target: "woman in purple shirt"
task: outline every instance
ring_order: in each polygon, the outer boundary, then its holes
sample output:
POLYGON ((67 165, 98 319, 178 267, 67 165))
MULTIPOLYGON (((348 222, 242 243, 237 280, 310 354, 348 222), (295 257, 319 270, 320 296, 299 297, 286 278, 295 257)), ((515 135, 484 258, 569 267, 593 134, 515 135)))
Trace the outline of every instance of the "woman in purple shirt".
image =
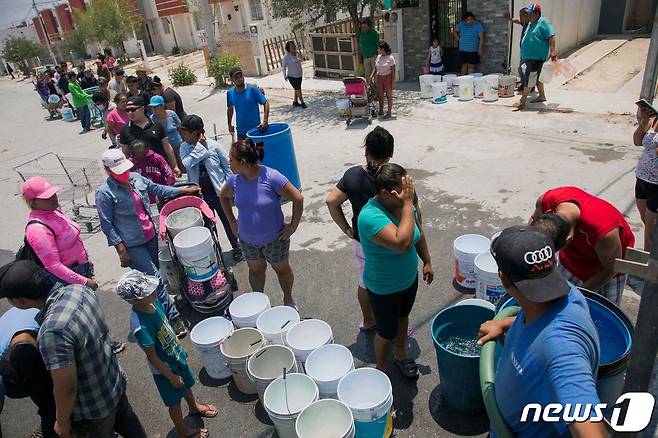
POLYGON ((255 144, 249 139, 232 144, 229 156, 229 164, 234 174, 229 177, 220 194, 221 205, 231 225, 232 230, 239 238, 242 250, 249 269, 249 281, 253 291, 264 291, 267 262, 276 271, 284 296, 284 304, 296 308, 292 295, 294 276, 288 258, 291 235, 296 231, 301 219, 303 208, 303 196, 281 173, 274 169, 257 164, 265 158, 263 143, 255 144), (293 205, 291 223, 285 224, 281 203, 281 197, 291 200, 293 205), (235 218, 232 208, 233 199, 238 210, 238 219, 235 218))

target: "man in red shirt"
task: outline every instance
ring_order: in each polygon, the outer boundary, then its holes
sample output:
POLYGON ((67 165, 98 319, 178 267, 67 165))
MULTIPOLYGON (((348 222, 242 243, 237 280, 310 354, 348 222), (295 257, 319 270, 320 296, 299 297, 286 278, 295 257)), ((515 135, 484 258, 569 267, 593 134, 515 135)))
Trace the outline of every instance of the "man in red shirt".
POLYGON ((620 304, 627 276, 616 272, 614 268, 615 258, 623 258, 626 248, 634 246, 634 236, 624 216, 611 204, 576 187, 562 187, 549 190, 538 198, 535 211, 530 219, 529 223, 547 233, 554 239, 556 248, 559 252, 560 268, 567 279, 573 284, 598 293, 616 304, 620 304))

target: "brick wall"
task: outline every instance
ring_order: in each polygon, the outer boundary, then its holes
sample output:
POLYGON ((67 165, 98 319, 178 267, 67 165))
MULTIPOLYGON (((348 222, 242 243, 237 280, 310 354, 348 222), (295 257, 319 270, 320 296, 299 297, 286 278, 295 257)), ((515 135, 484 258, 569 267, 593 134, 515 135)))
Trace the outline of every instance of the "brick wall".
POLYGON ((503 72, 507 63, 509 44, 509 24, 505 17, 506 12, 510 10, 510 0, 468 0, 468 10, 474 14, 477 20, 481 21, 485 28, 485 42, 480 69, 483 73, 490 73, 503 72))
MULTIPOLYGON (((507 61, 507 53, 509 45, 509 25, 504 15, 510 9, 510 0, 468 0, 467 7, 485 27, 486 35, 484 50, 480 70, 485 73, 500 72, 505 71, 503 66, 507 61)), ((422 67, 426 65, 427 52, 430 42, 429 13, 429 2, 438 0, 420 0, 419 8, 402 8, 403 22, 403 35, 405 79, 409 81, 416 80, 421 73, 422 67)))
POLYGON ((405 81, 411 81, 416 80, 421 73, 422 67, 426 65, 427 61, 427 52, 430 45, 429 6, 429 0, 419 0, 419 7, 407 8, 402 8, 403 26, 404 65, 405 73, 405 81))

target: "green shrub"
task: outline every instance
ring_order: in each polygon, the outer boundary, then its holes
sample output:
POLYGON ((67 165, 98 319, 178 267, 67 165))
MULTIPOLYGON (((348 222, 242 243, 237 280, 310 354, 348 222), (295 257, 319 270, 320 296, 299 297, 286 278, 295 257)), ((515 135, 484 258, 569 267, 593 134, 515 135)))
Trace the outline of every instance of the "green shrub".
POLYGON ((185 86, 194 84, 197 80, 196 76, 192 70, 187 66, 182 63, 169 70, 169 78, 173 86, 177 87, 181 86, 185 86))
POLYGON ((216 87, 225 87, 228 85, 229 71, 232 67, 240 66, 240 59, 235 55, 228 53, 222 53, 215 56, 217 57, 210 62, 209 74, 214 78, 216 87))
POLYGON ((171 54, 173 55, 177 55, 181 53, 181 49, 177 46, 174 46, 172 49, 171 54))

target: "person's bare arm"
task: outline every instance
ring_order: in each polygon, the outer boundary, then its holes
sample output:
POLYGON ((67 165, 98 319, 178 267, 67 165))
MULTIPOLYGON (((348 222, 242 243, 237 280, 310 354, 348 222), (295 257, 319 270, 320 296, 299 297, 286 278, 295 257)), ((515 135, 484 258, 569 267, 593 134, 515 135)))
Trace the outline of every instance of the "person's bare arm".
POLYGON ((516 318, 517 317, 509 317, 499 320, 492 320, 484 322, 480 327, 478 337, 478 344, 482 345, 489 341, 497 339, 501 337, 513 324, 516 318))
POLYGON ((238 236, 237 221, 233 212, 233 206, 234 192, 232 188, 226 183, 222 187, 219 197, 220 203, 223 210, 234 234, 234 235, 238 236))
POLYGON ((334 221, 339 227, 343 233, 352 239, 354 238, 354 231, 348 222, 341 207, 343 203, 348 200, 348 196, 337 187, 334 187, 328 196, 326 202, 330 215, 334 221))
POLYGON ((279 238, 283 240, 289 239, 292 234, 297 230, 303 213, 303 204, 304 200, 303 196, 299 190, 289 182, 281 189, 279 194, 283 197, 292 201, 293 205, 291 223, 285 225, 280 233, 279 238))
POLYGON ((264 105, 263 104, 264 110, 263 120, 261 124, 261 129, 262 131, 266 131, 269 123, 270 105, 269 101, 266 101, 264 105))
POLYGON ((180 177, 181 172, 176 159, 174 150, 167 138, 162 139, 163 149, 167 157, 167 161, 168 161, 173 172, 176 177, 180 177))
POLYGON ((77 397, 77 369, 75 361, 65 367, 51 370, 51 375, 53 382, 53 392, 56 408, 56 431, 60 436, 69 437, 71 430, 71 413, 77 397))
POLYGON ((373 241, 377 244, 397 252, 407 252, 412 247, 414 234, 415 222, 413 207, 413 198, 414 190, 412 178, 408 175, 402 178, 402 188, 401 193, 393 192, 403 203, 401 218, 399 225, 397 227, 392 223, 386 226, 373 237, 373 241))
POLYGON ((592 291, 596 291, 609 282, 616 273, 614 268, 615 258, 622 258, 622 246, 620 236, 619 229, 615 229, 607 234, 594 245, 594 249, 603 268, 586 281, 583 286, 584 288, 592 291))
POLYGON ((179 389, 184 386, 184 382, 181 377, 172 372, 166 365, 158 356, 156 351, 154 347, 142 347, 146 355, 148 360, 160 373, 163 376, 168 380, 174 388, 179 389))
POLYGON ((594 423, 590 421, 585 422, 574 422, 568 425, 570 431, 573 438, 603 438, 607 437, 606 429, 603 423, 601 422, 594 423))
POLYGON ((556 39, 555 35, 554 35, 549 38, 550 55, 550 59, 553 61, 557 61, 556 44, 556 39))
POLYGON ((227 120, 229 133, 233 134, 235 131, 235 129, 232 123, 233 119, 234 111, 234 107, 230 106, 227 109, 227 120))
POLYGON ((453 34, 456 39, 456 42, 459 43, 460 37, 460 31, 459 31, 456 26, 454 29, 453 27, 453 34))
POLYGON ((106 134, 110 139, 113 145, 116 145, 116 136, 114 133, 114 123, 106 120, 105 127, 104 127, 106 134))
POLYGON ((528 224, 531 225, 535 222, 534 221, 538 219, 543 213, 541 205, 542 199, 541 195, 537 200, 535 205, 535 209, 533 213, 529 219, 528 224))
POLYGON ((643 139, 646 134, 650 128, 652 124, 655 119, 655 116, 652 117, 649 112, 644 107, 639 109, 641 119, 636 130, 633 135, 633 139, 634 145, 638 146, 642 146, 643 139))
POLYGON ((485 33, 483 32, 481 32, 477 35, 479 35, 479 41, 478 54, 481 56, 483 52, 484 45, 485 39, 485 33))

